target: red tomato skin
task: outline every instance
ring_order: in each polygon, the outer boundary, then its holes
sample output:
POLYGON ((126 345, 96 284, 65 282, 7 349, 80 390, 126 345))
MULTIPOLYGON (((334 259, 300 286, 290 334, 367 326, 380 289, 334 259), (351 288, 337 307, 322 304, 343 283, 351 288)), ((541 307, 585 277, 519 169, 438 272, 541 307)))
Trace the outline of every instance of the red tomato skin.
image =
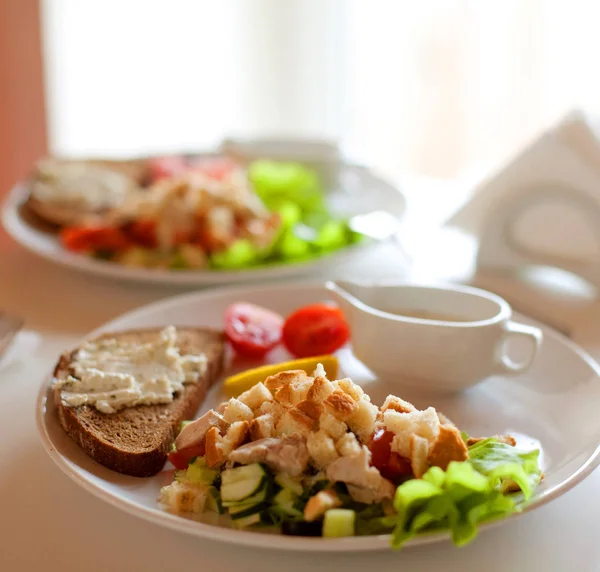
POLYGON ((149 165, 150 175, 152 182, 167 178, 175 177, 185 172, 190 168, 187 162, 183 157, 175 156, 166 156, 164 157, 156 157, 149 160, 149 165))
POLYGON ((136 245, 147 248, 156 248, 158 244, 156 233, 156 224, 154 220, 140 219, 129 224, 125 227, 124 231, 136 245))
POLYGON ((286 320, 283 328, 282 339, 286 348, 294 357, 301 358, 329 354, 334 352, 344 345, 350 338, 350 330, 342 311, 338 308, 325 304, 320 303, 303 307, 292 313, 286 320))
POLYGON ((378 469, 384 478, 394 481, 402 477, 412 475, 412 469, 409 461, 397 453, 391 451, 391 443, 395 433, 380 428, 374 435, 371 443, 369 447, 371 451, 371 465, 378 469))
POLYGON ((105 250, 110 251, 122 251, 126 249, 130 246, 130 242, 126 235, 118 228, 114 227, 87 226, 85 227, 68 227, 61 231, 60 235, 64 246, 69 250, 77 252, 105 250))
POLYGON ((283 320, 278 314, 255 305, 241 302, 232 305, 225 311, 225 333, 232 347, 236 353, 247 357, 258 358, 262 357, 280 343, 283 320))
POLYGON ((391 443, 394 436, 393 432, 380 429, 374 433, 374 435, 371 443, 369 447, 371 451, 371 465, 378 469, 381 472, 386 465, 390 457, 391 451, 391 443))
POLYGON ((205 452, 205 445, 203 444, 198 446, 190 447, 186 449, 169 452, 168 459, 175 468, 179 470, 186 470, 192 458, 204 456, 205 452))

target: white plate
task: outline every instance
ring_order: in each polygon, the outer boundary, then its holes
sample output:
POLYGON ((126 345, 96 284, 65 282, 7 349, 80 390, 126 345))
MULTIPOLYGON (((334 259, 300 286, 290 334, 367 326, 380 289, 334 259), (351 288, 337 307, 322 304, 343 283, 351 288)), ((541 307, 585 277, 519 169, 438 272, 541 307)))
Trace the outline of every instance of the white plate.
MULTIPOLYGON (((544 331, 544 341, 538 357, 529 373, 516 378, 490 378, 475 388, 459 396, 427 399, 400 391, 381 380, 374 380, 349 351, 340 353, 341 366, 345 374, 362 383, 375 402, 380 404, 389 392, 399 394, 421 407, 432 405, 447 414, 463 429, 476 436, 510 433, 517 437, 520 445, 530 448, 541 447, 541 462, 546 476, 527 510, 531 510, 563 494, 588 475, 600 462, 600 417, 597 412, 600 395, 600 367, 573 343, 545 326, 538 324, 544 331)), ((157 503, 159 488, 170 481, 170 473, 165 472, 151 478, 143 479, 124 476, 100 466, 85 455, 60 427, 52 401, 48 396, 48 386, 45 382, 40 391, 36 415, 43 444, 52 458, 67 475, 93 494, 118 507, 139 517, 185 533, 212 539, 246 545, 283 549, 322 551, 344 551, 388 548, 390 538, 385 535, 342 539, 303 538, 228 529, 170 514, 162 510, 157 503)), ((224 309, 232 302, 243 300, 263 305, 284 314, 302 305, 330 298, 322 285, 302 286, 276 286, 239 289, 231 288, 188 294, 150 305, 120 317, 92 333, 174 324, 221 327, 224 309)), ((206 398, 202 412, 222 400, 221 387, 218 383, 206 398)), ((446 533, 412 539, 408 547, 448 538, 446 533)), ((275 351, 272 360, 279 361, 287 357, 283 351, 275 351)), ((518 320, 535 323, 519 314, 518 320)))
MULTIPOLYGON (((27 197, 27 191, 22 185, 13 189, 4 205, 2 216, 3 225, 13 239, 29 250, 55 263, 89 273, 122 280, 177 285, 201 285, 231 283, 284 278, 318 273, 351 262, 377 245, 373 242, 366 241, 310 261, 275 265, 235 271, 194 270, 180 271, 128 267, 113 262, 100 260, 67 251, 60 244, 55 234, 44 231, 32 224, 23 213, 22 206, 27 197)), ((405 200, 400 191, 361 166, 341 165, 339 188, 328 193, 327 200, 333 214, 343 218, 376 210, 384 210, 400 218, 405 212, 405 200)))

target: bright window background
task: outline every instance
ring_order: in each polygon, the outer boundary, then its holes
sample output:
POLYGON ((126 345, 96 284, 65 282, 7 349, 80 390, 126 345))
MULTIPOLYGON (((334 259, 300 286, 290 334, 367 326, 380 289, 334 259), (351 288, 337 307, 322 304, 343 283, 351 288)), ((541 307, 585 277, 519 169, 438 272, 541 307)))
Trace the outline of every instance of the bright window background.
POLYGON ((43 4, 51 143, 53 152, 80 155, 98 153, 120 154, 203 149, 230 135, 293 134, 334 137, 349 154, 390 175, 422 174, 446 178, 464 177, 499 163, 569 109, 579 106, 596 113, 600 103, 600 81, 595 60, 600 50, 600 4, 583 0, 432 0, 420 3, 396 0, 173 0, 169 2, 150 0, 48 0, 43 4))

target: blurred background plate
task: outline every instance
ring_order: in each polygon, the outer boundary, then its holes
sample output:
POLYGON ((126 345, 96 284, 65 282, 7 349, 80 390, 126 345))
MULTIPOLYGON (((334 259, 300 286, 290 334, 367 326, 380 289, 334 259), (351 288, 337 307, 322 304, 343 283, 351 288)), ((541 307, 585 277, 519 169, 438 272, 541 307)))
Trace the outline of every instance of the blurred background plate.
MULTIPOLYGON (((341 267, 350 268, 357 262, 366 258, 372 250, 379 247, 379 243, 366 241, 345 248, 319 258, 301 262, 276 264, 268 266, 232 271, 200 270, 168 270, 127 267, 113 262, 108 262, 69 252, 61 246, 55 234, 35 223, 23 207, 27 196, 27 189, 22 184, 16 186, 8 196, 2 211, 2 224, 13 239, 27 249, 57 264, 95 275, 121 280, 184 286, 195 286, 224 283, 232 283, 285 278, 289 277, 315 275, 325 271, 333 277, 341 267)), ((405 198, 399 190, 364 167, 341 162, 339 166, 339 172, 327 194, 327 201, 333 215, 348 217, 382 209, 401 219, 405 211, 406 203, 405 198)), ((402 258, 399 254, 398 259, 401 264, 402 258)))

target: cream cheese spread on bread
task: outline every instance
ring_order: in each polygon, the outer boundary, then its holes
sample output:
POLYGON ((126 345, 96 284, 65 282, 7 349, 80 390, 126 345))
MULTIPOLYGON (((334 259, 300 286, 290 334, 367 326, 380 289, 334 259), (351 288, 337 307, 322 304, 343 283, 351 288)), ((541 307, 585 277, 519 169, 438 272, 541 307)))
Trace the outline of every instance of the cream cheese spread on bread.
POLYGON ((163 404, 172 402, 175 394, 182 391, 184 384, 197 382, 207 369, 207 359, 205 354, 180 356, 175 327, 169 326, 161 331, 153 341, 145 343, 124 342, 113 337, 85 343, 75 354, 72 364, 72 374, 65 379, 57 382, 61 388, 61 399, 65 405, 75 407, 83 405, 93 406, 103 413, 113 413, 123 408, 140 405, 163 404))

